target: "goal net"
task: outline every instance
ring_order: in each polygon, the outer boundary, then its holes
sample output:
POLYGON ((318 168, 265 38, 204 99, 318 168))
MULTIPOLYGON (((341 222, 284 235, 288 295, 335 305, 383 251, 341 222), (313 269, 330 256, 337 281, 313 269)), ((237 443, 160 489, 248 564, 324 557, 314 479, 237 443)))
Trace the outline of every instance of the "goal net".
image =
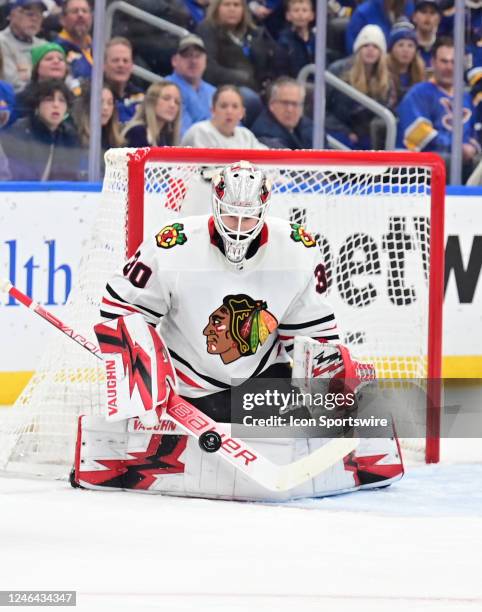
MULTIPOLYGON (((334 307, 343 340, 358 358, 375 362, 378 378, 439 381, 441 373, 441 323, 443 283, 444 166, 439 157, 429 154, 375 152, 293 151, 238 151, 172 148, 112 149, 106 155, 106 170, 101 201, 92 234, 84 252, 63 321, 94 343, 93 325, 99 321, 99 307, 106 281, 136 249, 145 235, 153 234, 176 218, 209 212, 211 199, 210 179, 218 167, 244 159, 265 168, 274 183, 270 214, 305 226, 314 236, 327 272, 328 289, 326 298, 334 307)), ((73 461, 77 417, 81 414, 103 414, 103 369, 92 355, 53 330, 51 342, 38 369, 14 406, 0 413, 0 470, 57 477, 66 476, 73 461)), ((432 385, 429 409, 423 419, 424 436, 405 443, 420 457, 432 462, 438 460, 440 398, 436 383, 432 385)))

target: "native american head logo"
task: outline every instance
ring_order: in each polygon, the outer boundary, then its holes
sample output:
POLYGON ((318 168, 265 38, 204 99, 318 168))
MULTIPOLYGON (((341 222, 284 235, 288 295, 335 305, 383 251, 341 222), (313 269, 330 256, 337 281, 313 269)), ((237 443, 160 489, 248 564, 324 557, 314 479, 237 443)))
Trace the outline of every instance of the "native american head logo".
POLYGON ((206 336, 207 350, 209 354, 219 355, 225 364, 231 363, 244 356, 248 356, 256 353, 258 346, 264 344, 270 335, 278 327, 278 321, 267 309, 267 303, 261 300, 254 300, 246 294, 237 294, 224 297, 222 305, 209 316, 209 321, 202 333, 206 336))
POLYGON ((304 227, 299 224, 292 223, 291 225, 292 231, 290 235, 291 239, 296 242, 300 242, 306 247, 314 247, 316 244, 316 242, 310 233, 307 232, 304 227))
POLYGON ((181 223, 174 223, 171 225, 165 226, 156 236, 156 243, 158 247, 166 249, 170 249, 176 245, 180 245, 184 244, 187 240, 187 236, 183 233, 184 225, 181 223))

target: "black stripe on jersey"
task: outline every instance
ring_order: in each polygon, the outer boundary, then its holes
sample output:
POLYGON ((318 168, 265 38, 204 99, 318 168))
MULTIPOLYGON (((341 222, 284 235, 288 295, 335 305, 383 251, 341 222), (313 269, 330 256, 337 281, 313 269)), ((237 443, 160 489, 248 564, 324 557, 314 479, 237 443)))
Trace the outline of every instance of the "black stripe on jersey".
POLYGON ((291 345, 285 345, 284 347, 287 352, 289 352, 293 350, 294 348, 294 344, 289 344, 291 345))
POLYGON ((128 302, 115 292, 109 284, 107 284, 106 287, 107 292, 115 299, 123 303, 129 304, 136 308, 143 310, 160 319, 164 315, 146 307, 133 303, 128 302))
POLYGON ((204 380, 214 386, 224 389, 230 389, 232 386, 222 382, 207 376, 203 375, 198 372, 184 359, 172 350, 168 348, 170 354, 172 358, 178 361, 184 365, 188 368, 200 378, 204 380))
POLYGON ((336 320, 334 314, 331 314, 326 316, 319 319, 307 322, 296 324, 282 324, 278 325, 278 330, 293 330, 302 329, 318 325, 336 320))
POLYGON ((122 315, 117 314, 113 314, 105 311, 104 310, 100 310, 100 316, 109 319, 116 319, 120 317, 122 315))
POLYGON ((253 373, 249 378, 253 378, 257 376, 262 370, 270 356, 274 348, 279 346, 279 342, 274 342, 270 349, 267 352, 263 357, 257 367, 253 373))

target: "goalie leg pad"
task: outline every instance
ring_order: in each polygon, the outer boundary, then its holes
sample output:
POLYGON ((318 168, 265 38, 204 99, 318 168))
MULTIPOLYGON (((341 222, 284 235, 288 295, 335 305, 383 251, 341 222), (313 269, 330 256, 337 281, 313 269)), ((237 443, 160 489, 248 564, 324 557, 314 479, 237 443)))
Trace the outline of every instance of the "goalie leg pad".
POLYGON ((92 489, 123 490, 133 489, 143 491, 149 491, 157 479, 167 474, 178 477, 183 474, 185 465, 180 458, 186 446, 187 436, 178 434, 172 430, 173 423, 165 420, 153 428, 145 428, 138 419, 108 423, 102 417, 79 417, 78 434, 76 448, 74 479, 75 483, 84 488, 92 489), (135 429, 138 421, 139 427, 135 429))
MULTIPOLYGON (((344 461, 340 461, 314 478, 291 490, 278 493, 268 491, 224 461, 219 455, 202 452, 195 437, 180 435, 171 422, 165 421, 154 428, 145 428, 138 419, 108 423, 101 417, 83 417, 79 418, 79 431, 76 450, 75 473, 75 482, 86 489, 117 490, 131 490, 144 492, 231 500, 282 501, 293 499, 318 497, 356 490, 361 485, 355 471, 344 461)), ((311 453, 329 441, 321 439, 252 439, 249 443, 266 457, 278 464, 291 463, 311 453)))

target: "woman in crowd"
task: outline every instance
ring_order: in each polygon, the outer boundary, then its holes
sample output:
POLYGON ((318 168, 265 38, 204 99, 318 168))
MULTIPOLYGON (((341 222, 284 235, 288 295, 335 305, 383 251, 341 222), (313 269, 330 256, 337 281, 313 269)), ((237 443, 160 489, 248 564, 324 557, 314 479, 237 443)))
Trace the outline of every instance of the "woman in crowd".
POLYGON ((395 89, 396 98, 394 102, 396 107, 410 87, 415 84, 425 80, 425 65, 420 55, 417 50, 417 40, 414 26, 408 20, 402 20, 394 25, 390 34, 388 45, 389 52, 387 60, 388 66, 395 89))
POLYGON ((59 80, 64 81, 67 86, 75 96, 80 95, 81 91, 79 81, 76 79, 71 78, 64 49, 57 43, 49 42, 42 45, 35 47, 31 50, 32 64, 32 69, 31 80, 26 86, 22 92, 17 95, 16 106, 16 114, 18 118, 26 115, 27 111, 27 107, 38 82, 50 80, 59 80))
POLYGON ((281 74, 286 74, 288 70, 288 63, 283 49, 277 45, 266 29, 262 26, 256 27, 253 23, 246 0, 211 0, 206 18, 199 26, 197 31, 204 41, 207 53, 207 68, 203 79, 216 86, 233 83, 241 89, 247 111, 246 125, 250 125, 262 109, 262 103, 258 93, 264 91, 271 81, 281 74))
MULTIPOLYGON (((381 104, 390 108, 394 105, 395 97, 394 90, 387 64, 385 38, 380 28, 374 25, 367 25, 361 31, 355 41, 353 55, 336 62, 328 68, 334 74, 362 93, 372 98, 381 104)), ((330 88, 327 97, 327 112, 326 123, 327 131, 333 136, 351 148, 358 149, 368 149, 373 148, 372 138, 370 134, 370 125, 374 117, 373 113, 363 106, 334 88, 330 88)))
POLYGON ((245 112, 242 95, 237 87, 232 85, 223 85, 217 89, 213 97, 212 115, 211 119, 199 122, 191 126, 182 139, 181 145, 205 148, 248 149, 266 149, 267 147, 259 142, 249 129, 238 125, 244 116, 245 112))
POLYGON ((180 135, 181 95, 178 86, 168 81, 153 83, 148 89, 142 103, 138 105, 135 116, 125 127, 123 134, 128 146, 134 147, 155 146, 174 146, 179 144, 180 135))
MULTIPOLYGON (((118 118, 113 92, 111 88, 108 84, 104 84, 102 89, 101 100, 101 124, 102 128, 101 137, 102 149, 104 152, 110 148, 124 147, 125 141, 121 134, 121 127, 118 118)), ((91 90, 89 86, 85 86, 81 96, 76 101, 74 105, 73 114, 74 119, 82 146, 88 148, 90 139, 90 102, 91 90)))
POLYGON ((59 80, 40 81, 32 92, 27 116, 19 120, 2 134, 0 141, 8 158, 12 180, 25 181, 66 181, 79 180, 83 164, 80 143, 75 129, 68 117, 71 104, 71 93, 63 81, 59 80))

